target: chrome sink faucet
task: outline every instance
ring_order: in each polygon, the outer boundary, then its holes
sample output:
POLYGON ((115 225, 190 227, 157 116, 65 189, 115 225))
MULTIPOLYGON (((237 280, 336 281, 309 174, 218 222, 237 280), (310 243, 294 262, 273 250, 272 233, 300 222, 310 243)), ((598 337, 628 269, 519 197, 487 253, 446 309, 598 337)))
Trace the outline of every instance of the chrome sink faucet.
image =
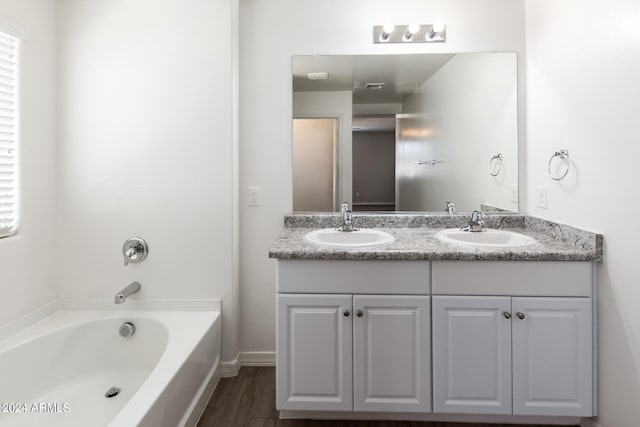
POLYGON ((454 203, 455 202, 451 202, 447 201, 446 204, 446 211, 450 216, 456 213, 456 207, 454 203))
POLYGON ((125 302, 126 298, 133 294, 141 290, 141 285, 138 281, 133 281, 132 283, 115 295, 115 304, 121 304, 125 302))
POLYGON ((338 228, 337 231, 349 232, 357 230, 353 227, 352 212, 347 202, 343 202, 340 207, 340 211, 342 215, 342 220, 341 224, 338 228))
POLYGON ((467 226, 462 229, 463 231, 478 232, 484 231, 483 230, 485 223, 482 212, 477 210, 472 212, 470 220, 467 226))

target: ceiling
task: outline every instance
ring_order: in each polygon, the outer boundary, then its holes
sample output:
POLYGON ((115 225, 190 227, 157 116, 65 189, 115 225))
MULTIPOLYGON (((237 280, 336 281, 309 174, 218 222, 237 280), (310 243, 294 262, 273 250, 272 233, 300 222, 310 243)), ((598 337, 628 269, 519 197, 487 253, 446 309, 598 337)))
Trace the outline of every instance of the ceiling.
POLYGON ((353 91, 353 104, 400 103, 422 83, 430 77, 448 61, 452 58, 455 54, 404 54, 400 55, 334 55, 296 56, 292 57, 293 91, 353 91), (306 74, 312 72, 327 72, 330 77, 325 80, 309 80, 306 74), (367 83, 386 83, 381 90, 369 90, 364 88, 367 83))

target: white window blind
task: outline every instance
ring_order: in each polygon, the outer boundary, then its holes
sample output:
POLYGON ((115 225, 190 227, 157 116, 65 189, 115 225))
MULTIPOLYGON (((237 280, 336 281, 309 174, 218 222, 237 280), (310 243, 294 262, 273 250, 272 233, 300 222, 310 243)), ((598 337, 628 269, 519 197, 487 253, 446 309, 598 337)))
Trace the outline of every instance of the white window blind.
POLYGON ((18 224, 18 199, 17 186, 18 182, 17 145, 17 56, 18 40, 10 35, 0 32, 0 238, 15 234, 18 224))

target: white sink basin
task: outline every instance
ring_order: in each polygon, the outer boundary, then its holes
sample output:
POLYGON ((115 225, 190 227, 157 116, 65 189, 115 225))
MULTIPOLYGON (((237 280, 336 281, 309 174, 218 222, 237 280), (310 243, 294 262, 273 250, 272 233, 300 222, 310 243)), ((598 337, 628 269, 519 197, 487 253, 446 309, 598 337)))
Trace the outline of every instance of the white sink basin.
POLYGON ((382 231, 370 229, 365 229, 349 232, 338 231, 332 228, 327 229, 322 229, 311 231, 304 236, 305 241, 319 246, 339 248, 358 248, 386 244, 391 243, 395 240, 393 236, 388 233, 382 231))
POLYGON ((537 240, 529 236, 520 233, 504 230, 487 230, 480 232, 461 231, 458 227, 453 229, 446 229, 436 233, 436 237, 442 241, 448 243, 484 247, 508 248, 529 246, 537 243, 537 240))

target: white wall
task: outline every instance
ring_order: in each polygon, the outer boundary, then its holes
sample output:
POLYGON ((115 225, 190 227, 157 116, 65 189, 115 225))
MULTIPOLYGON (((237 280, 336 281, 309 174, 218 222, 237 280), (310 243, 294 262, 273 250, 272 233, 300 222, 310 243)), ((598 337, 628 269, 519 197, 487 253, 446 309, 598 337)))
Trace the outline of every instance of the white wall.
POLYGON ((443 211, 447 201, 454 202, 458 210, 467 212, 479 209, 482 204, 509 210, 518 210, 518 205, 511 202, 511 189, 518 181, 517 74, 516 55, 511 53, 477 54, 455 55, 416 90, 403 104, 403 112, 410 114, 416 118, 398 120, 403 127, 398 130, 397 156, 396 165, 398 210, 443 211), (489 174, 489 160, 499 153, 503 155, 502 170, 494 177, 489 174), (405 129, 414 135, 417 126, 424 131, 425 136, 409 138, 403 136, 405 129), (416 160, 435 160, 440 163, 433 165, 417 165, 416 160))
POLYGON ((20 224, 17 236, 0 239, 0 271, 2 275, 0 283, 0 324, 10 321, 54 299, 56 295, 54 275, 55 179, 55 0, 0 0, 0 19, 24 28, 30 33, 29 41, 21 47, 20 94, 20 188, 20 224))
POLYGON ((335 92, 294 92, 292 100, 293 116, 297 118, 328 117, 338 118, 339 123, 338 142, 338 170, 337 203, 345 202, 352 204, 352 91, 337 91, 335 92))
POLYGON ((233 1, 181 0, 154 1, 150 0, 60 0, 58 12, 58 100, 59 228, 57 248, 61 297, 111 298, 134 279, 142 282, 142 290, 135 298, 223 298, 223 360, 231 360, 236 356, 237 324, 237 299, 234 295, 233 187, 234 161, 233 142, 233 1), (144 237, 150 245, 150 256, 142 263, 124 267, 121 249, 123 242, 132 235, 144 237))
POLYGON ((600 425, 607 427, 635 427, 640 419, 638 400, 640 394, 640 264, 637 259, 637 240, 640 235, 635 224, 640 202, 637 186, 640 181, 640 126, 640 80, 640 3, 635 1, 526 0, 527 48, 527 156, 529 212, 534 215, 601 232, 604 236, 604 260, 599 267, 598 279, 599 307, 599 383, 600 425), (553 152, 562 148, 569 148, 572 168, 565 180, 556 183, 547 176, 547 163, 553 152), (536 186, 545 186, 548 191, 548 210, 536 208, 536 186), (605 34, 587 29, 604 28, 605 34))
MULTIPOLYGON (((519 64, 523 65, 524 41, 524 0, 400 0, 392 2, 377 0, 327 0, 319 3, 296 0, 242 0, 240 6, 241 35, 240 40, 240 130, 240 195, 240 222, 241 338, 241 349, 245 351, 273 351, 275 343, 275 261, 267 259, 268 249, 282 229, 283 215, 291 211, 292 203, 291 138, 292 96, 291 55, 338 54, 409 53, 479 51, 515 51, 520 53, 519 64), (446 21, 448 41, 440 44, 376 45, 372 43, 372 26, 386 22, 407 23, 417 20, 429 24, 438 19, 446 21), (260 186, 262 190, 262 207, 247 207, 247 186, 260 186)), ((520 67, 520 81, 524 80, 520 67)))

